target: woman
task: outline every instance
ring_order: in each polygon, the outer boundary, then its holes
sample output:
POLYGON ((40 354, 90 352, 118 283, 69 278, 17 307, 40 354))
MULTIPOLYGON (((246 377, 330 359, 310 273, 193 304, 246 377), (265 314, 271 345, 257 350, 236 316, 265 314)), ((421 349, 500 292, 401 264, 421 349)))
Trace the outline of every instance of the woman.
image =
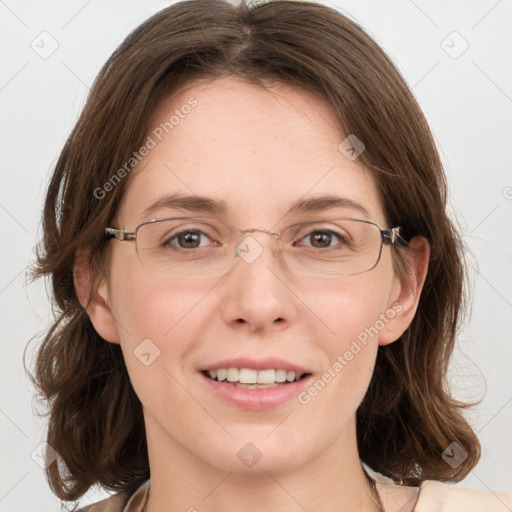
POLYGON ((512 504, 510 495, 459 488, 440 482, 459 482, 477 463, 480 449, 477 437, 461 413, 465 406, 448 395, 443 383, 464 304, 464 271, 460 238, 445 212, 445 177, 429 128, 407 85, 385 54, 361 28, 332 9, 313 3, 279 1, 234 7, 218 0, 180 2, 158 13, 129 35, 100 72, 82 114, 62 151, 49 187, 43 218, 44 240, 36 273, 52 277, 55 301, 61 313, 40 347, 34 380, 50 406, 48 441, 60 458, 48 467, 49 484, 61 500, 78 500, 94 483, 119 493, 85 510, 148 512, 168 510, 371 511, 507 510, 512 504))

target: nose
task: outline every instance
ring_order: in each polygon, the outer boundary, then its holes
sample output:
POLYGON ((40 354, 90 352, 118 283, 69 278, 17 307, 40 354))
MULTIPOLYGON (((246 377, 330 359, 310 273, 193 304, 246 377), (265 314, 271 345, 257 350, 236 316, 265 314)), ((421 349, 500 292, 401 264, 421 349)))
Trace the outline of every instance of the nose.
POLYGON ((297 315, 297 305, 295 296, 288 283, 277 253, 274 239, 263 233, 246 235, 237 247, 237 254, 234 265, 223 281, 224 288, 223 292, 222 313, 225 322, 254 332, 275 329, 281 330, 292 324, 297 315))

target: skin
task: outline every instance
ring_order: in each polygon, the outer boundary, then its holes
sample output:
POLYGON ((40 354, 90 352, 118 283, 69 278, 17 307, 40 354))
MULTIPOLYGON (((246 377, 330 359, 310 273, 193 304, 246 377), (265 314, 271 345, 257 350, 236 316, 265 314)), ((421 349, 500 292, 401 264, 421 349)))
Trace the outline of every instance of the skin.
MULTIPOLYGON (((98 333, 109 342, 121 344, 131 381, 144 409, 151 473, 151 490, 147 512, 183 510, 222 511, 376 511, 357 453, 355 415, 370 382, 378 346, 395 342, 413 319, 426 273, 429 253, 427 241, 416 237, 407 256, 409 274, 404 282, 393 274, 390 248, 385 245, 380 262, 372 271, 342 279, 325 280, 293 275, 280 266, 272 249, 274 241, 263 233, 252 233, 264 251, 252 264, 241 260, 223 278, 196 280, 172 278, 150 273, 140 265, 134 243, 111 241, 110 277, 94 288, 88 268, 77 268, 77 290, 83 305, 91 298, 87 311, 98 333), (207 364, 240 355, 258 358, 277 356, 305 367, 318 379, 350 347, 353 339, 398 303, 401 309, 386 325, 307 405, 294 399, 271 411, 252 412, 237 408, 212 395, 202 384, 198 370, 207 364), (145 367, 133 352, 148 337, 161 352, 151 365, 145 367), (249 441, 261 452, 261 459, 250 468, 241 463, 236 453, 249 441)), ((296 199, 334 193, 361 203, 380 226, 388 227, 372 174, 357 160, 349 161, 337 148, 345 136, 329 107, 313 94, 274 83, 268 90, 233 77, 189 84, 159 107, 151 124, 158 127, 193 96, 199 104, 134 169, 112 226, 132 230, 142 221, 175 213, 162 208, 145 217, 142 210, 162 195, 178 191, 226 200, 231 211, 226 220, 243 228, 258 226, 275 232, 292 223, 311 217, 282 218, 289 205, 296 199)), ((335 213, 361 218, 361 214, 345 209, 335 213)))

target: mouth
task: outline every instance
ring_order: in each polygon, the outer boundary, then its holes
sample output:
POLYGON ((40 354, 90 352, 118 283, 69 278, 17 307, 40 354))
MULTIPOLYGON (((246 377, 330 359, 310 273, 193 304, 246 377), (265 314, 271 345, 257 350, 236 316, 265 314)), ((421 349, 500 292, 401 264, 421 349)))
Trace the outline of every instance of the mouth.
POLYGON ((257 370, 248 368, 240 368, 231 367, 227 368, 222 368, 211 370, 203 370, 201 373, 211 380, 232 385, 239 388, 250 389, 263 389, 274 388, 288 385, 295 382, 301 381, 311 375, 311 373, 301 373, 291 370, 282 368, 257 370))
POLYGON ((257 358, 253 356, 240 356, 236 358, 219 360, 198 368, 198 373, 201 377, 202 386, 208 396, 237 408, 255 412, 270 411, 293 402, 304 389, 311 384, 314 375, 307 366, 302 366, 294 362, 278 357, 257 358))

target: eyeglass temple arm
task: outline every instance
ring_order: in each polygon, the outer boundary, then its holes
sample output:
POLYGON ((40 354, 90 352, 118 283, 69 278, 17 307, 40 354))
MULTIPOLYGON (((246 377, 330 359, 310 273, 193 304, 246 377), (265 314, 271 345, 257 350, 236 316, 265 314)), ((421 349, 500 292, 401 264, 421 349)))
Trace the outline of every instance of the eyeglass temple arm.
POLYGON ((107 227, 105 230, 105 236, 106 240, 115 239, 121 241, 128 241, 136 239, 136 233, 129 233, 122 229, 111 228, 107 227))
POLYGON ((398 244, 404 246, 408 245, 407 241, 401 236, 401 232, 402 228, 400 227, 393 227, 395 228, 385 229, 381 230, 383 242, 387 244, 398 244))

